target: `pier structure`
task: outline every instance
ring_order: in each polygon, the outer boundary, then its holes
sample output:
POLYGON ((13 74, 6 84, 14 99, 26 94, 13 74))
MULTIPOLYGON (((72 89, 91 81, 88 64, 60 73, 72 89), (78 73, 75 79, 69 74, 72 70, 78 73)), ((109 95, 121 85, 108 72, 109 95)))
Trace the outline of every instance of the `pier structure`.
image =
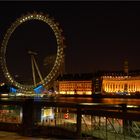
POLYGON ((114 105, 101 103, 74 103, 62 102, 55 100, 51 100, 45 101, 47 100, 34 99, 30 98, 30 99, 21 100, 21 99, 5 101, 7 100, 1 100, 0 104, 9 106, 11 105, 20 106, 22 109, 22 117, 21 121, 13 123, 14 122, 0 122, 0 130, 4 130, 12 128, 13 132, 15 128, 15 131, 23 135, 28 136, 41 136, 39 137, 45 136, 47 137, 52 136, 66 138, 88 138, 113 139, 117 139, 138 140, 140 137, 140 131, 139 120, 140 122, 139 114, 140 106, 135 106, 123 104, 118 104, 114 105))

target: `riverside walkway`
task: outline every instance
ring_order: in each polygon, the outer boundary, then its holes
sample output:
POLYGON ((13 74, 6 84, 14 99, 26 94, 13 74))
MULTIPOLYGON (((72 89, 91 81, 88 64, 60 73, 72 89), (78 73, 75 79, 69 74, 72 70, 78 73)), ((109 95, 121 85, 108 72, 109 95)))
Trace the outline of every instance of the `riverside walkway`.
POLYGON ((22 136, 17 133, 13 132, 0 131, 0 140, 59 140, 55 138, 44 138, 30 137, 22 136))

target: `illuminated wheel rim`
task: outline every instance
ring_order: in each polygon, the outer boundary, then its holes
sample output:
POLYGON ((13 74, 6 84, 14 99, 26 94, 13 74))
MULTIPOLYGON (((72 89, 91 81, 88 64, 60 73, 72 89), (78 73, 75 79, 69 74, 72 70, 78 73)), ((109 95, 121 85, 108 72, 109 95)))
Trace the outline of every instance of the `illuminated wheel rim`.
POLYGON ((30 91, 31 91, 39 85, 43 85, 47 86, 58 74, 60 70, 60 68, 63 62, 64 52, 64 38, 62 35, 62 30, 58 27, 58 23, 54 22, 55 21, 51 18, 49 18, 49 15, 45 15, 42 13, 37 13, 33 12, 35 13, 30 13, 26 15, 22 16, 15 21, 8 29, 5 35, 2 43, 0 52, 1 56, 1 65, 2 71, 5 77, 10 84, 15 86, 16 87, 21 90, 30 91), (54 34, 56 38, 57 46, 57 52, 55 61, 53 66, 51 70, 45 78, 41 81, 36 84, 36 86, 32 85, 25 85, 18 82, 13 78, 8 70, 7 66, 6 65, 6 57, 5 59, 6 52, 6 48, 9 40, 12 34, 16 29, 18 26, 25 22, 29 21, 30 20, 38 20, 44 22, 49 25, 49 26, 53 31, 54 34))

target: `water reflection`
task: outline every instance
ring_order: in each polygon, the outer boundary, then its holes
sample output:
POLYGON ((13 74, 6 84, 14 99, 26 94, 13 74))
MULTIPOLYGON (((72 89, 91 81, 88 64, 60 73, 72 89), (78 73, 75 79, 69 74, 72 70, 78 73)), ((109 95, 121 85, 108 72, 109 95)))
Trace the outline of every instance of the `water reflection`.
POLYGON ((122 104, 135 105, 140 105, 140 99, 136 99, 124 98, 104 98, 100 100, 100 102, 110 104, 122 104))
POLYGON ((140 105, 140 99, 128 98, 98 98, 84 97, 77 97, 79 98, 75 97, 61 97, 59 100, 59 101, 64 102, 80 103, 99 103, 114 104, 123 104, 136 105, 140 105))

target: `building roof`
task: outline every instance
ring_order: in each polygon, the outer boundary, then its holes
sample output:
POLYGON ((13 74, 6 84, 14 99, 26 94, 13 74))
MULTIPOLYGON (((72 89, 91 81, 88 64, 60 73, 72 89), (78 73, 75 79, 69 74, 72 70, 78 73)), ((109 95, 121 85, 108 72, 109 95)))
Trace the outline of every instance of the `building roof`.
POLYGON ((107 76, 140 76, 140 70, 132 70, 131 72, 130 70, 128 74, 123 71, 98 71, 94 73, 83 73, 79 74, 81 73, 71 74, 72 73, 67 74, 59 75, 57 79, 57 80, 62 81, 70 81, 79 80, 77 81, 84 80, 91 80, 96 77, 107 76))
POLYGON ((95 78, 96 77, 101 76, 140 76, 140 70, 132 70, 128 72, 128 74, 123 71, 98 71, 94 73, 95 78))
POLYGON ((93 78, 93 73, 83 73, 81 74, 77 73, 75 74, 67 74, 59 75, 59 78, 58 76, 57 80, 61 81, 65 80, 63 81, 67 80, 72 81, 77 80, 81 81, 79 80, 92 80, 93 78))

